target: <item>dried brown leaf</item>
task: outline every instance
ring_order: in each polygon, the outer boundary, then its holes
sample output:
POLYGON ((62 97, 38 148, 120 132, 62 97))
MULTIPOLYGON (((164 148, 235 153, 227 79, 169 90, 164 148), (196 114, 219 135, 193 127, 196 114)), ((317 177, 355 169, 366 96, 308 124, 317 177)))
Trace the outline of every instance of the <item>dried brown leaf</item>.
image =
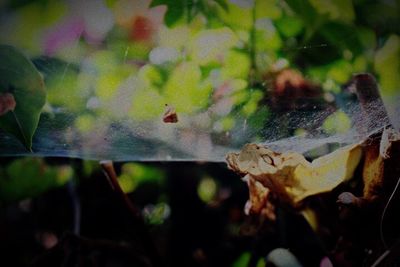
POLYGON ((242 175, 248 175, 268 188, 283 200, 294 204, 299 202, 308 196, 330 191, 342 182, 351 178, 356 168, 360 161, 362 153, 362 147, 358 144, 350 145, 339 149, 329 154, 316 159, 311 162, 307 161, 304 156, 298 153, 292 152, 279 153, 262 146, 254 144, 246 144, 240 153, 231 153, 227 155, 227 162, 229 168, 242 175))
POLYGON ((178 121, 178 117, 175 108, 171 106, 167 105, 166 106, 166 110, 163 116, 163 122, 168 123, 177 123, 178 121))
POLYGON ((363 197, 366 200, 373 201, 380 193, 381 195, 385 180, 396 178, 396 171, 390 169, 395 169, 396 159, 392 158, 393 150, 399 147, 400 139, 400 134, 391 128, 383 130, 380 140, 371 140, 365 147, 365 158, 363 170, 363 180, 364 184, 363 197))

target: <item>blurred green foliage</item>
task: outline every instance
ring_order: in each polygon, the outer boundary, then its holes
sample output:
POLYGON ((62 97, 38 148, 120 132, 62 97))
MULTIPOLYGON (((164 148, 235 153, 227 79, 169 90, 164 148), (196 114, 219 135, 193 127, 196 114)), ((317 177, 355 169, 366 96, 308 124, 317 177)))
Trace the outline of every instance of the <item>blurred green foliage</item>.
MULTIPOLYGON (((243 267, 248 266, 251 258, 251 253, 249 252, 243 252, 239 257, 232 265, 232 267, 243 267)), ((265 266, 265 260, 262 258, 260 258, 257 262, 257 263, 256 267, 260 267, 265 266)))
POLYGON ((213 178, 209 177, 203 177, 200 181, 198 186, 197 191, 199 198, 206 203, 210 203, 216 196, 218 188, 218 186, 216 182, 213 178))
POLYGON ((342 111, 340 110, 332 114, 324 121, 323 126, 324 129, 328 134, 333 133, 344 133, 351 129, 351 122, 347 115, 342 111))
POLYGON ((238 259, 234 262, 233 267, 243 267, 248 266, 249 260, 250 262, 251 254, 250 252, 245 252, 243 253, 242 253, 238 259))
POLYGON ((43 159, 35 158, 23 158, 21 159, 17 159, 6 165, 0 167, 0 203, 7 203, 37 196, 52 188, 60 187, 73 178, 74 174, 73 170, 71 166, 50 166, 45 163, 43 159))
POLYGON ((354 72, 372 72, 378 75, 384 93, 398 91, 399 55, 399 30, 390 25, 399 21, 393 10, 399 10, 399 1, 351 1, 333 0, 329 1, 267 0, 172 1, 168 0, 140 1, 128 0, 108 1, 95 6, 43 0, 39 1, 10 1, 5 4, 8 13, 17 14, 17 20, 1 26, 5 33, 13 29, 14 35, 2 34, 0 42, 10 43, 23 49, 34 58, 43 55, 50 56, 45 61, 37 62, 38 68, 44 73, 48 90, 48 104, 54 108, 60 107, 76 115, 76 127, 83 132, 90 131, 98 115, 109 117, 110 121, 126 116, 135 121, 151 121, 159 118, 165 103, 174 105, 178 113, 189 116, 216 106, 220 108, 213 113, 206 127, 228 131, 234 129, 236 123, 252 116, 259 109, 266 92, 262 85, 264 75, 271 71, 276 71, 278 62, 286 62, 284 67, 299 69, 309 79, 323 85, 327 92, 338 93, 338 88, 349 80, 354 72), (96 19, 100 14, 110 19, 107 23, 96 19), (82 9, 79 14, 71 14, 77 8, 82 9), (374 10, 372 20, 366 13, 374 10), (379 20, 375 18, 377 12, 381 12, 379 20), (57 35, 57 31, 64 32, 63 36, 57 35), (74 24, 79 36, 73 29, 74 24), (79 24, 80 19, 86 23, 79 24))
POLYGON ((136 163, 124 163, 121 168, 121 173, 118 178, 118 181, 122 189, 125 193, 129 193, 134 191, 137 187, 144 183, 154 183, 162 186, 165 182, 166 173, 161 170, 155 167, 149 166, 144 164, 136 163))
MULTIPOLYGON (((158 122, 166 104, 172 104, 183 121, 190 116, 199 116, 198 129, 212 129, 213 133, 227 133, 237 130, 243 122, 260 135, 258 140, 263 141, 262 130, 272 113, 266 103, 272 88, 265 76, 286 68, 299 70, 308 80, 321 85, 324 92, 336 96, 355 72, 370 72, 376 75, 384 95, 398 94, 400 81, 400 5, 400 1, 333 0, 327 1, 305 0, 196 0, 142 0, 108 0, 95 5, 57 0, 21 1, 4 1, 0 7, 5 15, 0 28, 0 42, 13 45, 28 54, 44 77, 48 96, 45 111, 47 118, 60 121, 49 131, 66 126, 64 121, 71 122, 76 132, 68 128, 68 137, 102 131, 109 126, 124 120, 136 122, 158 122)), ((164 176, 163 172, 137 164, 125 164, 119 179, 125 192, 132 192, 140 183, 154 179, 161 183, 164 176)), ((340 109, 323 123, 323 130, 329 134, 347 131, 351 120, 340 109)), ((17 177, 13 183, 21 183, 21 192, 28 187, 22 177, 36 177, 35 174, 13 174, 4 166, 1 181, 11 187, 1 186, 2 194, 7 194, 12 186, 10 177, 17 177)), ((54 185, 58 172, 49 167, 47 179, 54 185)), ((36 168, 44 162, 26 159, 27 167, 36 168)), ((201 196, 206 201, 210 199, 210 192, 198 189, 201 196)), ((6 199, 18 198, 23 193, 16 193, 6 199)), ((97 141, 93 146, 102 146, 105 140, 97 141)))
POLYGON ((161 202, 155 205, 150 204, 144 207, 143 212, 144 217, 147 223, 153 225, 158 225, 163 224, 170 214, 170 209, 169 205, 163 202, 161 202))

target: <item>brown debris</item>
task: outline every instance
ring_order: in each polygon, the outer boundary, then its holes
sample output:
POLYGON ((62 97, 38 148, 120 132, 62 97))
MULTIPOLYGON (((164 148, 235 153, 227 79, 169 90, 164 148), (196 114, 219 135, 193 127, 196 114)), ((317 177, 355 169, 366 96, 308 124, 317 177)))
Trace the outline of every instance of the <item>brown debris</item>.
POLYGON ((360 105, 360 110, 353 115, 353 122, 359 134, 366 135, 379 125, 384 126, 389 124, 389 119, 385 108, 382 100, 379 93, 378 85, 375 79, 371 74, 364 73, 354 75, 350 82, 350 85, 346 87, 345 91, 357 96, 358 101, 360 105))
POLYGON ((245 206, 245 212, 247 215, 256 214, 262 214, 266 216, 269 220, 273 221, 276 219, 275 212, 275 208, 269 199, 271 197, 270 190, 262 184, 250 176, 246 176, 248 177, 243 179, 246 180, 249 188, 249 199, 245 206))
POLYGON ((318 104, 323 97, 323 93, 321 87, 304 78, 302 74, 296 70, 287 68, 279 71, 268 73, 264 76, 264 80, 271 81, 267 86, 271 90, 270 99, 272 109, 276 111, 285 111, 297 109, 309 109, 318 104))
POLYGON ((5 114, 9 111, 13 111, 14 110, 16 106, 16 102, 13 95, 9 93, 0 93, 0 116, 5 114))
POLYGON ((168 123, 177 123, 178 121, 178 117, 175 108, 166 104, 166 110, 163 116, 163 122, 168 123))
POLYGON ((276 196, 280 202, 289 204, 295 206, 305 198, 312 195, 330 191, 342 182, 352 178, 354 172, 361 158, 362 151, 361 146, 357 144, 344 147, 311 162, 307 161, 303 155, 294 152, 278 153, 258 144, 246 144, 240 153, 231 153, 227 155, 227 163, 229 168, 243 176, 249 187, 250 199, 246 206, 246 213, 256 213, 260 214, 264 209, 268 210, 269 217, 274 218, 269 214, 273 213, 273 205, 268 207, 270 195, 276 196))
POLYGON ((394 185, 400 175, 400 167, 396 161, 398 161, 400 154, 400 134, 396 133, 392 128, 387 128, 371 137, 366 140, 363 145, 364 160, 362 168, 363 194, 359 197, 354 196, 352 193, 346 192, 342 193, 338 198, 338 202, 344 204, 349 204, 360 207, 364 206, 369 203, 380 202, 390 193, 390 190, 394 185), (350 199, 348 193, 352 195, 351 202, 350 199))

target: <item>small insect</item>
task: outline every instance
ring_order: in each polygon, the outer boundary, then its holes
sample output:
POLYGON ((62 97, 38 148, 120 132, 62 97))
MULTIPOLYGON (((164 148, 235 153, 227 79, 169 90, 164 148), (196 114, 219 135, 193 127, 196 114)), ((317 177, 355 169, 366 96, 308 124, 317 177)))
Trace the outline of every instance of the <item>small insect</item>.
POLYGON ((174 107, 167 104, 165 104, 166 108, 165 112, 163 116, 163 122, 166 123, 177 123, 178 121, 178 117, 176 111, 174 107))

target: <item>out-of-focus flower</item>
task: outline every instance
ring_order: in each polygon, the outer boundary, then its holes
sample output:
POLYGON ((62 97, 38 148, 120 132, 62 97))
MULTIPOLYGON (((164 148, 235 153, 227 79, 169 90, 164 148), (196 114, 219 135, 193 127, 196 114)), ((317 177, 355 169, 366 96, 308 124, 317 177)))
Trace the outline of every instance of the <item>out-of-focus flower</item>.
POLYGON ((151 51, 149 56, 150 62, 156 65, 160 65, 167 62, 171 62, 176 60, 179 56, 179 52, 174 48, 170 47, 156 47, 151 51))
POLYGON ((289 110, 299 108, 306 109, 313 105, 317 105, 319 103, 318 99, 323 97, 321 87, 305 79, 300 72, 288 68, 277 72, 278 73, 270 73, 265 76, 263 80, 267 81, 272 80, 273 82, 267 86, 272 86, 271 99, 271 107, 275 110, 289 110), (306 106, 305 103, 309 103, 306 106))
POLYGON ((302 90, 304 86, 305 87, 307 82, 306 81, 301 74, 295 71, 288 69, 286 69, 282 71, 277 76, 275 81, 275 85, 276 93, 280 95, 283 95, 287 89, 288 88, 292 88, 295 90, 302 90))
POLYGON ((233 107, 233 103, 234 104, 231 98, 223 98, 219 100, 212 106, 211 106, 209 110, 219 116, 227 116, 231 111, 233 107))
POLYGON ((46 35, 44 43, 44 51, 46 55, 51 56, 55 54, 58 50, 72 43, 78 39, 82 35, 84 27, 84 21, 80 18, 76 18, 74 19, 69 19, 57 25, 50 30, 46 35))
POLYGON ((88 43, 98 43, 103 40, 114 25, 114 18, 112 12, 104 5, 103 1, 97 0, 92 0, 82 1, 72 0, 68 2, 69 4, 69 11, 65 18, 59 23, 49 29, 45 35, 44 43, 44 47, 46 55, 52 55, 60 49, 69 45, 81 37, 83 35, 88 43))
POLYGON ((223 83, 216 87, 212 95, 212 99, 214 103, 209 109, 209 112, 213 112, 212 113, 222 117, 227 115, 231 112, 233 107, 240 102, 242 102, 241 99, 233 95, 236 93, 246 88, 247 84, 246 82, 240 79, 233 79, 229 80, 225 80, 223 83))
MULTIPOLYGON (((1 9, 3 11, 0 16, 0 43, 7 44, 21 48, 30 57, 36 57, 42 54, 43 30, 47 29, 59 21, 67 12, 67 5, 64 0, 55 0, 51 1, 47 1, 45 5, 40 1, 28 1, 23 5, 18 6, 18 7, 5 10, 1 9)), ((8 6, 10 1, 0 1, 8 6)))
POLYGON ((232 88, 231 84, 227 81, 224 82, 224 83, 217 87, 213 94, 213 99, 216 101, 222 98, 227 95, 228 95, 232 92, 232 88))
POLYGON ((229 50, 231 48, 235 46, 239 40, 235 33, 230 29, 224 26, 223 28, 204 30, 195 35, 194 38, 190 44, 190 52, 192 57, 194 61, 201 65, 206 65, 212 62, 223 62, 225 56, 229 50))
POLYGON ((119 0, 116 4, 114 10, 117 24, 129 30, 130 40, 137 41, 152 42, 160 26, 162 25, 164 16, 166 11, 166 6, 160 6, 149 8, 151 0, 119 0))
POLYGON ((324 257, 321 261, 320 263, 320 267, 333 267, 333 265, 329 258, 328 257, 324 257))
POLYGON ((180 51, 188 45, 192 37, 194 30, 187 25, 181 25, 170 28, 167 27, 162 25, 159 30, 158 35, 158 45, 162 47, 169 47, 174 48, 180 51))
POLYGON ((244 80, 240 79, 232 79, 230 80, 226 80, 222 83, 215 88, 217 89, 215 89, 212 97, 214 101, 216 101, 222 98, 230 96, 234 93, 242 90, 246 88, 248 83, 244 80))

